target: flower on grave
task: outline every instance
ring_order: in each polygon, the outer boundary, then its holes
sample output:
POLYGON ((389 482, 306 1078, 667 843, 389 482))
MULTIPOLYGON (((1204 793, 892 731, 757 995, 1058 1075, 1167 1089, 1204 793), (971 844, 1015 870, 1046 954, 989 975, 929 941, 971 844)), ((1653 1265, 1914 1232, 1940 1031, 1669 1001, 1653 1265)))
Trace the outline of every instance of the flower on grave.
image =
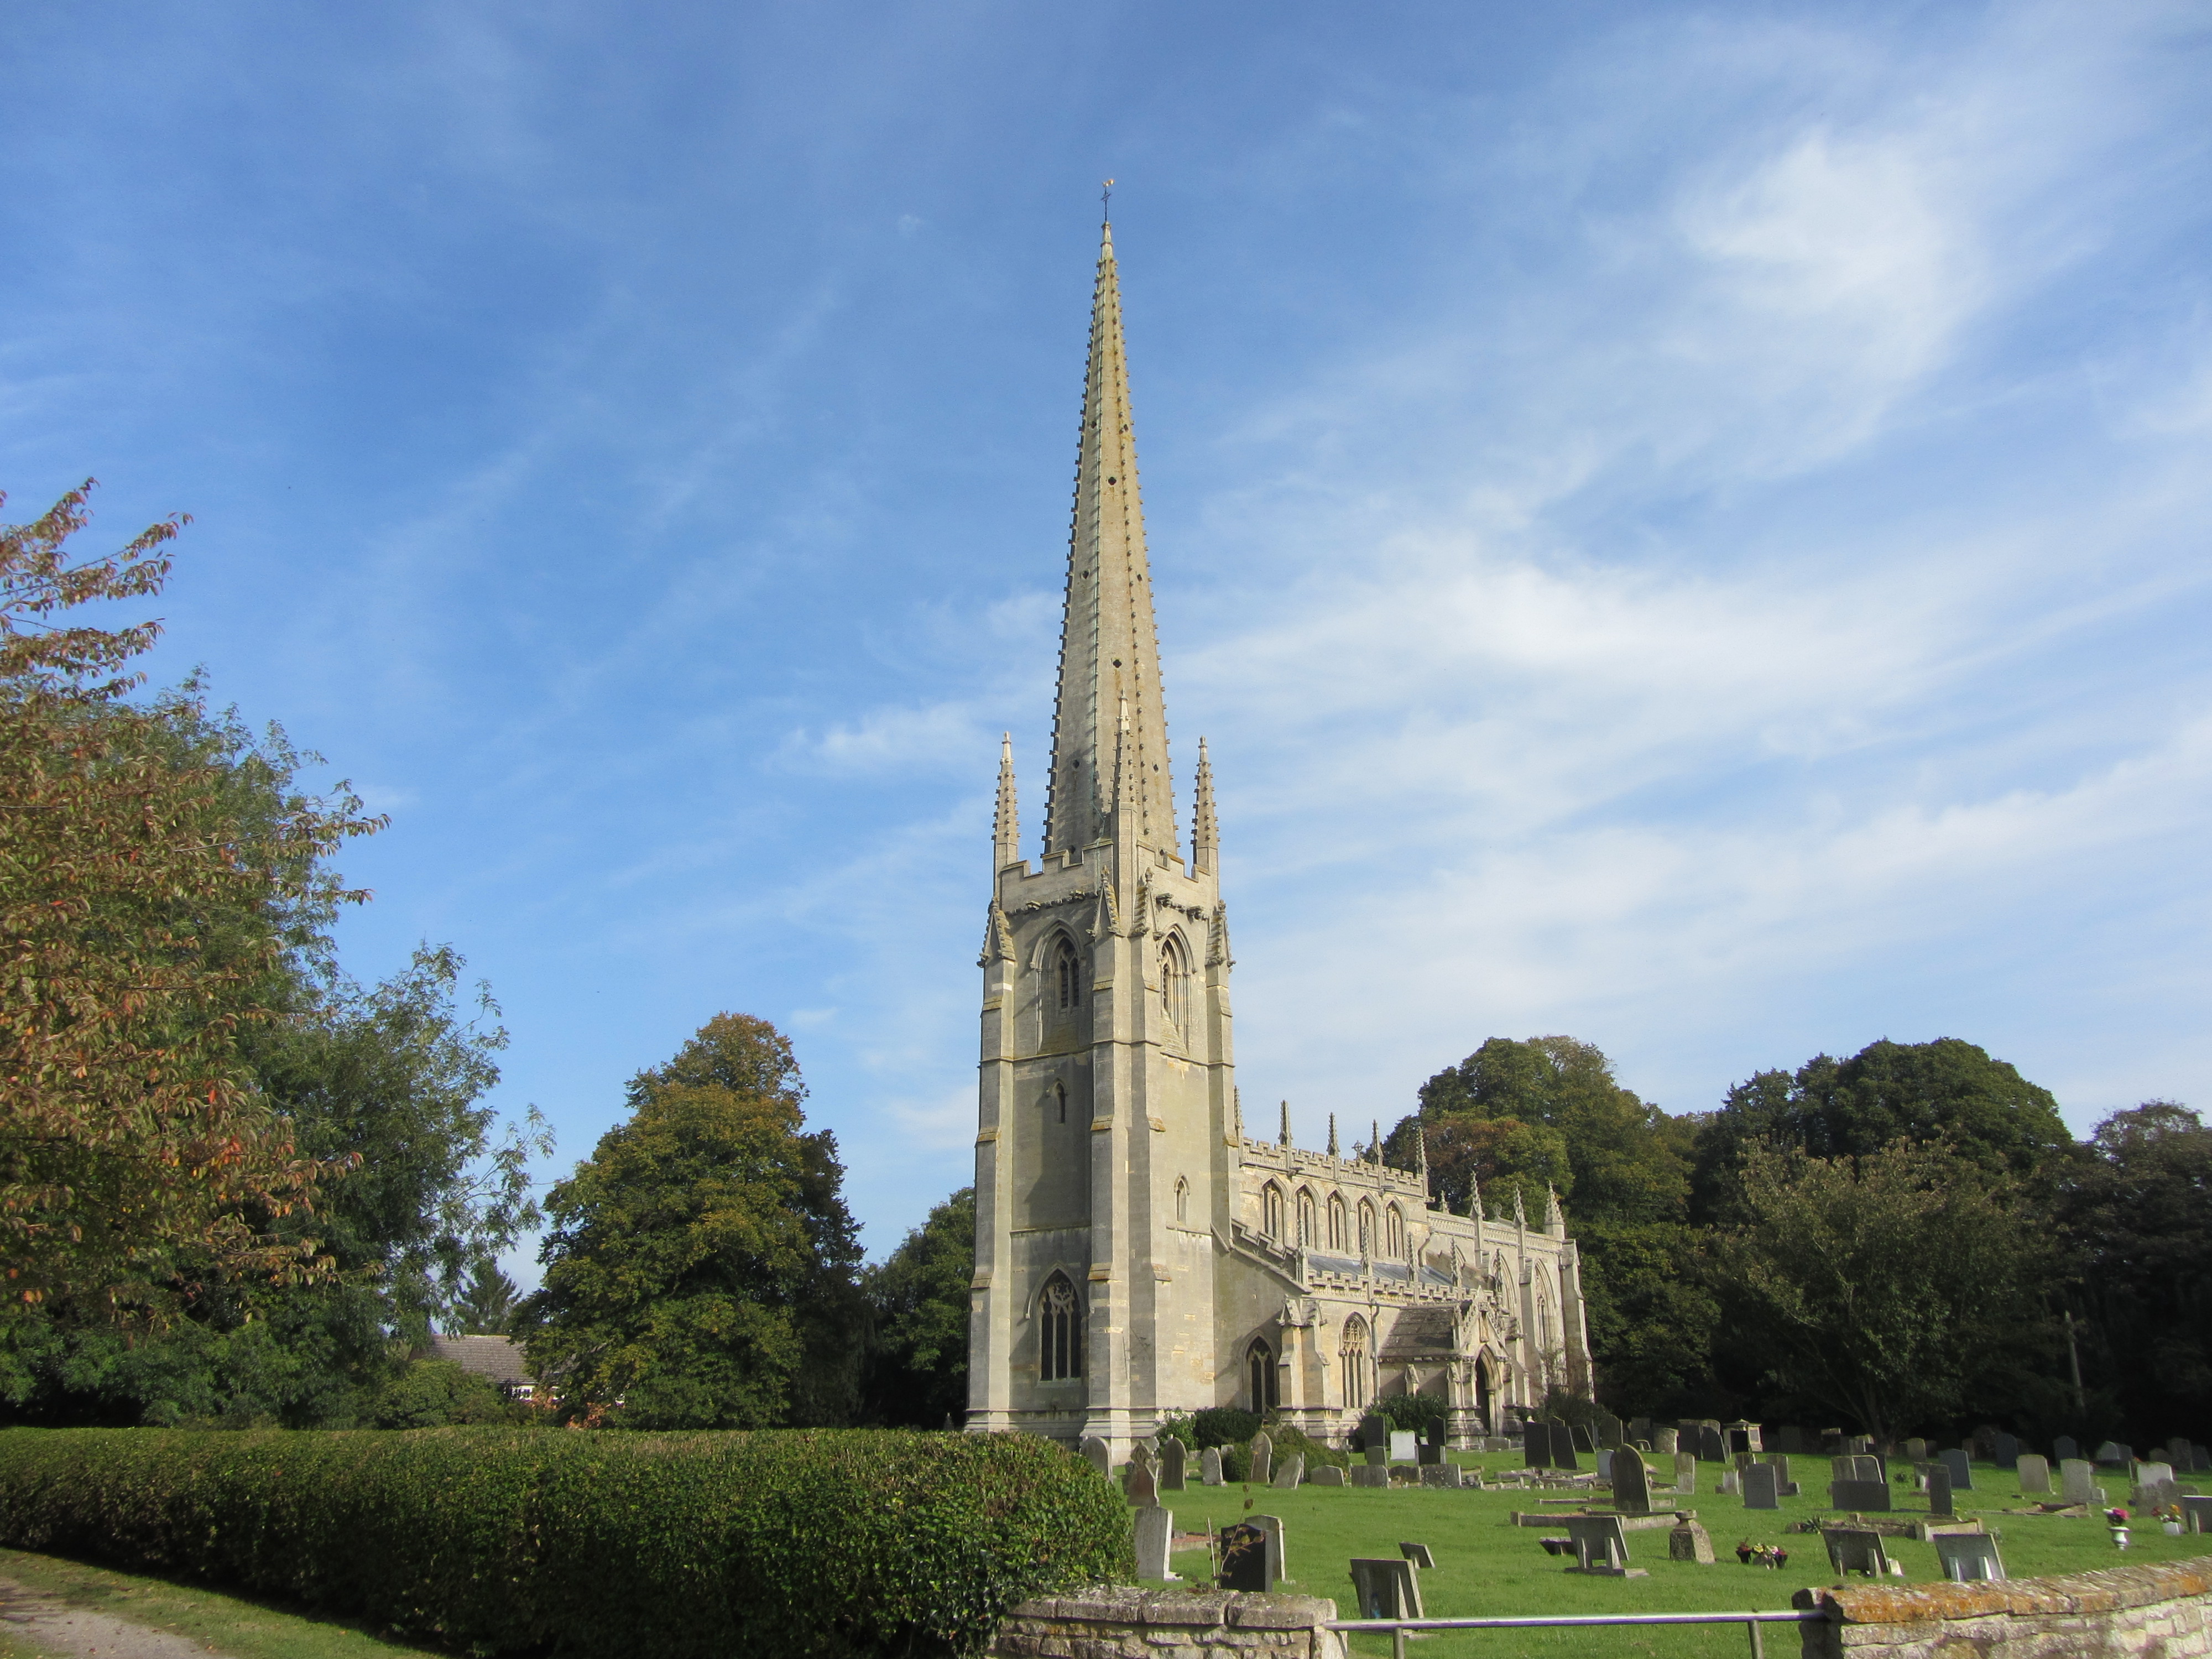
POLYGON ((2105 1517, 2110 1525, 2118 1527, 2126 1525, 2130 1518, 2130 1513, 2125 1508, 2116 1506, 2104 1511, 2105 1517))

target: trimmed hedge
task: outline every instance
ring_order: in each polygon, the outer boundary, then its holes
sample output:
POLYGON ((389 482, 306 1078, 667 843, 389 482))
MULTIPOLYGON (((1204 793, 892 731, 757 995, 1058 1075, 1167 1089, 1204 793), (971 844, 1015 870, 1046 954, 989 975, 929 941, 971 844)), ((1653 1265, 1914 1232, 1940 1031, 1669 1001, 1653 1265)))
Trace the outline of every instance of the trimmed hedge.
POLYGON ((1133 1574, 1127 1502, 1085 1462, 1040 1437, 871 1431, 660 1434, 453 1428, 403 1431, 50 1430, 0 1431, 0 1544, 222 1583, 489 1654, 547 1648, 676 1656, 952 1656, 979 1652, 1014 1602, 1056 1588, 1133 1574))

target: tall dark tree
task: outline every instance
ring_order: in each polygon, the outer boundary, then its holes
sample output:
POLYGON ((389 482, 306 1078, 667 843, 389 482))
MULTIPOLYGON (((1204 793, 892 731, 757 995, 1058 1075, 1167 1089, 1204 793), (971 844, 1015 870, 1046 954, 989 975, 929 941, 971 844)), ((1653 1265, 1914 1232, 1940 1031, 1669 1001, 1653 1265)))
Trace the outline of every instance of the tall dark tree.
POLYGON ((726 1012, 708 1023, 670 1062, 632 1079, 629 1118, 604 1135, 592 1158, 550 1191, 546 1206, 554 1224, 542 1248, 545 1284, 523 1306, 530 1362, 541 1378, 556 1379, 568 1416, 640 1427, 708 1428, 848 1422, 856 1407, 864 1317, 854 1273, 860 1259, 855 1229, 842 1200, 834 1136, 803 1131, 804 1085, 789 1042, 766 1020, 726 1012))
POLYGON ((872 1326, 864 1410, 868 1422, 936 1428, 950 1419, 956 1426, 963 1422, 967 1408, 970 1290, 975 1269, 975 1199, 973 1188, 963 1188, 938 1205, 882 1263, 871 1267, 862 1277, 872 1326))

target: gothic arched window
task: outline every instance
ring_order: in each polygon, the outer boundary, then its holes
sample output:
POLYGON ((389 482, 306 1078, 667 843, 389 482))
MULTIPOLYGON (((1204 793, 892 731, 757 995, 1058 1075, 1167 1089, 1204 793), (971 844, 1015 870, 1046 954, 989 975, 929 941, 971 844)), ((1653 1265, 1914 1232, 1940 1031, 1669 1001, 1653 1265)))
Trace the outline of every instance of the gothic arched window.
POLYGON ((1074 1288, 1064 1273, 1054 1272, 1047 1281, 1039 1300, 1040 1350, 1040 1379, 1045 1382, 1079 1377, 1082 1374, 1082 1320, 1079 1303, 1074 1288))
POLYGON ((1328 1206, 1328 1244, 1330 1250, 1340 1253, 1345 1249, 1347 1224, 1346 1206, 1340 1194, 1331 1194, 1328 1206))
POLYGON ((1270 1182, 1262 1190, 1262 1231, 1272 1240, 1281 1241, 1284 1236, 1284 1201, 1281 1189, 1270 1182))
POLYGON ((1179 934, 1170 933, 1162 943, 1159 963, 1161 994, 1164 1013, 1179 1033, 1188 1033, 1189 1023, 1189 962, 1179 934))
POLYGON ((1055 1012, 1069 1014, 1078 1008, 1080 994, 1079 960, 1073 943, 1062 935, 1054 954, 1053 980, 1055 1012))
POLYGON ((1187 1223, 1190 1188, 1187 1178, 1178 1177, 1175 1190, 1175 1215, 1177 1224, 1187 1223))
POLYGON ((1393 1260, 1403 1259, 1407 1253, 1406 1229, 1402 1212, 1394 1204, 1387 1210, 1385 1220, 1386 1254, 1393 1260))
POLYGON ((1344 1374, 1344 1404, 1349 1410, 1363 1407, 1370 1399, 1370 1378, 1367 1324, 1360 1316, 1354 1315, 1346 1320, 1340 1353, 1344 1374))
POLYGON ((1358 1248, 1363 1257, 1373 1255, 1375 1240, 1375 1212, 1371 1203, 1363 1200, 1358 1207, 1358 1248))
POLYGON ((1273 1354, 1267 1342, 1263 1339, 1255 1340, 1248 1350, 1247 1358, 1249 1409, 1255 1414, 1265 1415, 1278 1407, 1278 1375, 1273 1354))
POLYGON ((1310 1190, 1300 1190, 1297 1200, 1297 1242, 1301 1247, 1311 1249, 1317 1243, 1316 1208, 1314 1197, 1310 1190))

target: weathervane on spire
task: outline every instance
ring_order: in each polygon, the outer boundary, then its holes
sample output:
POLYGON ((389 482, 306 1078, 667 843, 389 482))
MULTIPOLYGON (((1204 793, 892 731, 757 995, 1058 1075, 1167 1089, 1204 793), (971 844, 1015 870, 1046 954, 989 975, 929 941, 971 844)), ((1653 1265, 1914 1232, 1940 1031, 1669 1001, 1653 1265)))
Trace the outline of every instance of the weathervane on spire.
POLYGON ((1102 221, 1110 222, 1110 191, 1115 182, 1115 179, 1109 178, 1102 182, 1102 221))

